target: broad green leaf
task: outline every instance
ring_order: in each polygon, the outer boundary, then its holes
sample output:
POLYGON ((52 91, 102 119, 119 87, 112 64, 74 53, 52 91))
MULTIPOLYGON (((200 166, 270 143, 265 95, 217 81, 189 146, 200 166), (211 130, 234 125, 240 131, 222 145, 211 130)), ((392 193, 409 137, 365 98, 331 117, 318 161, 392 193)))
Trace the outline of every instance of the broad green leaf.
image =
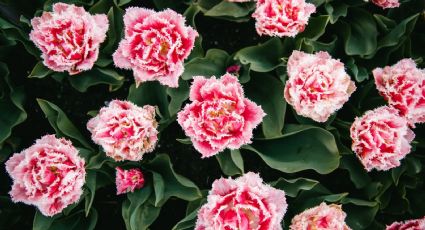
POLYGON ((55 220, 58 216, 48 217, 44 216, 41 212, 37 210, 34 217, 33 224, 33 230, 46 230, 50 229, 51 226, 55 220))
POLYGON ((42 61, 39 61, 34 67, 31 72, 29 76, 27 77, 32 78, 43 78, 47 76, 53 72, 53 71, 48 68, 44 65, 42 61))
MULTIPOLYGON (((192 28, 196 28, 195 22, 195 18, 196 16, 200 11, 200 9, 197 4, 191 4, 185 11, 183 15, 185 16, 188 25, 194 27, 192 28)), ((186 60, 191 60, 197 57, 202 57, 206 54, 205 53, 202 46, 202 37, 199 33, 197 37, 196 36, 194 47, 191 52, 189 56, 186 60)))
POLYGON ((89 160, 86 165, 86 169, 91 169, 96 170, 101 168, 105 163, 110 162, 114 162, 114 161, 111 157, 107 157, 105 153, 101 152, 100 152, 95 155, 91 156, 89 160))
POLYGON ((326 27, 330 19, 329 15, 320 15, 322 16, 315 17, 311 17, 305 30, 296 37, 301 38, 307 38, 312 40, 316 40, 325 33, 326 27))
POLYGON ((168 108, 169 104, 166 91, 166 87, 161 85, 158 81, 150 81, 148 82, 143 82, 140 86, 136 88, 135 84, 131 85, 129 92, 128 99, 139 106, 150 105, 154 106, 158 106, 159 110, 163 117, 167 118, 170 117, 168 108))
POLYGON ((198 57, 193 59, 185 64, 185 69, 183 74, 181 78, 184 80, 189 80, 193 78, 191 77, 198 76, 206 76, 204 77, 216 76, 218 77, 224 74, 226 70, 229 57, 228 53, 222 50, 218 49, 209 49, 204 57, 198 57))
MULTIPOLYGON (((107 54, 111 54, 115 51, 118 46, 118 44, 121 39, 123 32, 123 20, 124 11, 117 7, 111 7, 108 12, 107 14, 109 23, 109 28, 107 34, 107 39, 104 47, 102 51, 103 51, 107 54)), ((111 59, 110 55, 109 56, 111 59)))
POLYGON ((19 124, 25 121, 27 117, 27 113, 25 111, 23 107, 25 99, 23 88, 13 88, 9 78, 9 71, 5 63, 0 62, 0 120, 0 150, 2 144, 10 137, 13 128, 19 124))
POLYGON ((255 3, 240 3, 230 2, 226 0, 222 0, 221 2, 210 9, 208 11, 204 12, 205 16, 219 17, 220 16, 227 16, 236 18, 246 16, 250 14, 251 12, 255 7, 255 3))
POLYGON ((42 99, 37 99, 38 104, 44 113, 50 124, 55 130, 58 136, 62 137, 66 137, 89 149, 92 149, 90 145, 83 136, 73 124, 66 115, 59 107, 54 104, 42 99))
POLYGON ((154 205, 154 201, 150 198, 148 201, 144 203, 140 206, 133 212, 131 216, 130 221, 131 230, 148 230, 150 225, 156 220, 160 213, 161 207, 158 207, 154 205))
MULTIPOLYGON (((126 227, 127 230, 144 229, 145 229, 150 225, 144 226, 134 226, 135 224, 135 220, 138 221, 136 220, 138 219, 134 217, 136 216, 140 217, 138 209, 144 209, 144 204, 148 202, 147 201, 151 195, 153 190, 150 182, 147 182, 143 188, 135 190, 134 192, 127 193, 127 197, 128 199, 123 202, 122 207, 122 214, 126 227)), ((140 221, 145 218, 141 217, 140 221)))
POLYGON ((384 30, 386 32, 390 31, 392 29, 397 25, 395 21, 382 15, 376 14, 373 15, 380 29, 384 30))
POLYGON ((354 76, 354 77, 357 82, 361 82, 369 79, 369 75, 367 70, 366 68, 357 66, 354 59, 350 57, 346 63, 346 65, 348 69, 352 76, 354 76))
POLYGON ((68 79, 71 85, 76 89, 81 92, 86 92, 88 88, 92 86, 101 84, 105 84, 109 85, 109 91, 114 91, 118 89, 123 85, 124 81, 124 76, 119 75, 116 71, 111 69, 97 68, 93 68, 92 70, 83 72, 77 75, 69 76, 68 79))
POLYGON ((327 2, 325 5, 325 9, 328 14, 329 14, 330 18, 330 22, 331 24, 335 24, 338 20, 340 17, 344 17, 347 15, 347 11, 349 7, 349 6, 341 1, 334 1, 330 2, 327 2))
POLYGON ((346 55, 357 55, 364 56, 369 55, 373 53, 377 47, 377 38, 378 34, 376 24, 374 19, 370 13, 360 8, 352 7, 347 16, 341 24, 339 28, 341 32, 344 39, 344 47, 346 55))
POLYGON ((377 212, 379 208, 378 204, 375 202, 366 201, 357 199, 349 198, 345 198, 340 202, 343 203, 343 208, 347 215, 346 221, 349 226, 353 229, 364 229, 370 225, 374 219, 377 212))
POLYGON ((180 78, 179 81, 179 87, 177 88, 167 88, 166 92, 170 97, 171 98, 170 102, 168 106, 168 110, 171 116, 172 116, 178 113, 181 109, 183 102, 188 99, 189 95, 189 87, 188 82, 180 78))
POLYGON ((84 214, 84 210, 81 210, 74 213, 68 216, 55 220, 49 229, 50 230, 64 230, 62 229, 71 230, 82 230, 80 229, 89 230, 93 230, 95 227, 97 222, 98 216, 96 209, 92 208, 92 209, 87 217, 84 214))
POLYGON ((311 169, 321 174, 327 174, 335 170, 339 165, 340 156, 336 144, 334 136, 329 132, 319 127, 304 125, 286 125, 285 127, 283 136, 270 139, 257 139, 250 147, 249 145, 244 147, 243 148, 257 153, 270 167, 286 173, 292 173, 301 171, 311 169))
POLYGON ((361 164, 357 157, 356 157, 352 154, 348 155, 342 155, 341 161, 340 168, 345 169, 349 172, 349 175, 351 180, 354 184, 356 188, 363 188, 371 182, 371 179, 367 173, 367 172, 361 164))
POLYGON ((244 170, 243 160, 239 150, 226 150, 216 155, 219 164, 221 169, 224 174, 230 176, 239 175, 243 174, 244 170))
POLYGON ((326 51, 330 53, 335 53, 337 42, 338 37, 334 35, 332 41, 328 43, 321 42, 313 40, 306 38, 302 38, 298 40, 297 39, 296 49, 299 50, 306 51, 304 52, 311 53, 321 51, 326 51))
POLYGON ((196 223, 198 211, 198 209, 195 210, 189 214, 184 218, 177 223, 172 229, 173 230, 186 230, 193 229, 196 223))
POLYGON ((87 172, 86 178, 85 185, 87 188, 89 193, 90 194, 86 196, 85 201, 85 214, 86 218, 88 216, 92 206, 96 191, 96 181, 97 175, 95 171, 89 170, 87 172))
POLYGON ((264 43, 254 46, 246 47, 240 50, 235 54, 234 59, 239 61, 243 64, 250 64, 251 70, 259 72, 268 72, 274 69, 282 64, 281 59, 283 56, 283 47, 280 38, 273 38, 264 43))
POLYGON ((263 133, 266 138, 271 138, 283 135, 282 134, 282 129, 284 125, 284 121, 286 109, 286 102, 283 98, 284 87, 282 82, 273 76, 268 74, 262 73, 252 73, 251 80, 246 84, 244 86, 247 97, 255 102, 262 107, 262 108, 267 115, 263 118, 262 125, 262 129, 263 133))
POLYGON ((193 182, 186 178, 178 174, 173 170, 171 162, 169 157, 165 154, 161 154, 156 156, 153 160, 145 164, 146 168, 157 176, 154 176, 154 181, 156 197, 154 204, 158 207, 163 205, 170 197, 174 196, 189 201, 194 200, 201 197, 201 193, 197 186, 193 182))
POLYGON ((292 197, 297 197, 300 191, 305 190, 309 190, 313 188, 318 184, 319 184, 319 181, 314 180, 306 178, 289 179, 289 180, 282 178, 280 178, 276 181, 271 183, 273 187, 283 190, 287 196, 292 197))

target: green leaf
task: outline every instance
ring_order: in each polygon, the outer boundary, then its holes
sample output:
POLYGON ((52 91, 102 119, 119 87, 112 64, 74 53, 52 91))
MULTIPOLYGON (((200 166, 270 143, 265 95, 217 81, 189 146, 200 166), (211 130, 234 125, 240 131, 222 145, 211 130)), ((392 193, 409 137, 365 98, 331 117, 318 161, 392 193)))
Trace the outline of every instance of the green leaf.
POLYGON ((292 179, 288 180, 283 178, 280 178, 276 181, 271 183, 273 187, 277 188, 278 189, 284 190, 286 195, 290 197, 297 197, 300 191, 305 190, 310 190, 316 186, 320 182, 318 181, 306 178, 302 178, 292 179))
POLYGON ((355 187, 359 189, 364 187, 370 183, 371 179, 364 168, 360 162, 353 154, 350 155, 342 155, 340 167, 343 169, 346 169, 349 173, 351 181, 354 183, 355 187))
POLYGON ((130 225, 132 230, 145 230, 149 229, 148 227, 156 220, 160 213, 161 207, 156 207, 153 203, 155 202, 150 199, 148 201, 144 203, 132 213, 130 220, 130 225))
POLYGON ((338 20, 340 17, 344 17, 347 15, 348 5, 340 1, 334 1, 330 2, 327 2, 325 5, 325 9, 328 14, 329 14, 330 18, 330 22, 331 24, 335 24, 338 20))
POLYGON ((145 164, 145 167, 154 174, 154 181, 156 198, 154 203, 156 207, 161 206, 171 197, 174 196, 189 201, 194 200, 201 197, 201 193, 199 189, 193 182, 186 178, 178 174, 173 170, 171 162, 169 157, 165 154, 161 154, 156 156, 153 160, 145 164))
POLYGON ((13 128, 26 120, 27 114, 24 109, 23 106, 25 100, 25 96, 23 88, 13 88, 9 78, 9 71, 5 63, 0 62, 0 120, 0 150, 2 144, 10 137, 13 128))
POLYGON ((179 81, 179 87, 177 88, 167 88, 167 93, 170 97, 171 98, 170 102, 168 106, 168 110, 171 116, 172 116, 178 113, 181 109, 183 102, 188 99, 189 95, 189 87, 188 82, 180 78, 179 81))
POLYGON ((184 218, 177 223, 172 229, 173 230, 184 230, 193 229, 196 223, 198 211, 198 209, 197 209, 193 211, 184 218))
POLYGON ((89 193, 90 194, 86 196, 85 201, 85 214, 86 218, 88 216, 92 206, 96 191, 96 180, 97 176, 95 171, 89 170, 87 172, 85 185, 88 189, 89 193))
POLYGON ((346 63, 346 65, 349 71, 354 77, 357 82, 361 82, 369 79, 369 75, 367 69, 363 67, 360 67, 355 64, 355 61, 351 56, 346 63))
POLYGON ((114 161, 111 157, 107 157, 105 153, 101 152, 93 156, 91 156, 86 166, 86 169, 91 169, 96 170, 101 168, 105 163, 110 162, 114 162, 114 161))
MULTIPOLYGON (((134 192, 127 193, 127 197, 128 199, 123 202, 122 207, 122 214, 126 227, 127 230, 129 230, 140 229, 136 226, 131 226, 134 225, 134 217, 132 217, 136 215, 136 210, 141 209, 143 210, 144 208, 143 204, 148 200, 151 195, 153 190, 151 186, 150 182, 147 182, 143 188, 135 190, 134 192), (133 219, 133 223, 131 223, 132 218, 133 219)), ((141 229, 146 229, 149 225, 145 226, 143 225, 138 227, 145 227, 141 229)), ((146 218, 141 218, 144 219, 146 218)))
POLYGON ((57 217, 58 216, 48 217, 44 216, 41 212, 37 210, 34 217, 33 224, 33 230, 46 230, 50 229, 51 226, 57 217))
POLYGON ((214 76, 220 76, 224 74, 226 70, 229 57, 228 53, 222 50, 218 49, 209 49, 204 57, 198 57, 193 59, 185 64, 185 69, 183 74, 181 78, 184 80, 190 80, 194 76, 203 76, 207 77, 214 76))
POLYGON ((160 113, 166 118, 170 117, 169 110, 168 108, 169 104, 166 91, 166 87, 161 85, 158 81, 151 81, 145 82, 136 88, 134 84, 130 87, 128 99, 139 106, 150 105, 154 106, 158 106, 160 113))
POLYGON ((330 19, 329 15, 321 15, 317 17, 311 17, 305 30, 296 37, 303 38, 308 38, 312 40, 316 40, 325 33, 326 27, 330 19))
POLYGON ((44 65, 42 61, 39 61, 34 67, 31 72, 29 76, 27 77, 32 78, 43 78, 47 76, 53 72, 53 71, 48 68, 44 65))
POLYGON ((222 0, 221 2, 205 12, 204 13, 205 16, 218 17, 222 16, 235 17, 233 18, 243 17, 249 15, 251 12, 255 7, 255 3, 238 3, 230 2, 226 0, 222 0))
POLYGON ((284 125, 284 121, 286 109, 286 102, 283 98, 284 87, 282 82, 276 78, 268 74, 262 73, 253 73, 249 82, 244 86, 247 97, 262 107, 262 108, 267 115, 263 119, 262 125, 262 129, 263 133, 266 138, 271 138, 283 135, 282 134, 282 129, 284 125))
POLYGON ((65 137, 69 138, 80 145, 92 150, 90 145, 83 136, 73 124, 66 115, 59 107, 54 104, 42 99, 37 99, 38 104, 44 113, 50 124, 54 128, 56 132, 59 137, 65 137))
POLYGON ((69 76, 68 79, 71 85, 76 89, 81 92, 86 92, 88 88, 92 86, 101 84, 105 84, 109 85, 109 90, 114 91, 118 89, 123 85, 124 81, 124 76, 119 75, 117 72, 111 69, 102 69, 96 67, 89 71, 85 71, 77 75, 69 76))
MULTIPOLYGON (((108 54, 111 54, 115 51, 122 36, 124 24, 122 18, 123 20, 124 11, 117 7, 111 7, 108 12, 107 17, 108 15, 108 20, 110 24, 109 27, 107 34, 107 40, 105 45, 102 51, 103 51, 108 54)), ((110 55, 107 56, 111 59, 110 55)))
POLYGON ((221 169, 224 174, 230 176, 239 175, 243 174, 244 170, 243 160, 239 150, 226 150, 216 155, 219 164, 221 169))
POLYGON ((377 39, 378 33, 375 21, 369 12, 359 8, 351 8, 348 15, 341 24, 339 28, 341 32, 344 39, 344 47, 346 55, 357 55, 364 56, 372 54, 375 50, 377 46, 377 39))
POLYGON ((373 202, 350 198, 345 198, 341 201, 344 205, 343 206, 344 211, 347 213, 346 223, 353 229, 364 229, 370 225, 374 219, 376 214, 379 209, 377 202, 373 202))
MULTIPOLYGON (((185 16, 188 25, 194 27, 192 28, 196 28, 195 22, 195 18, 196 16, 200 11, 200 9, 197 4, 191 4, 185 11, 183 15, 185 16)), ((205 53, 202 46, 202 37, 199 33, 195 40, 194 47, 191 52, 187 60, 191 60, 197 57, 202 57, 206 54, 205 53)))
POLYGON ((239 61, 243 64, 250 64, 251 70, 259 72, 267 72, 271 71, 281 65, 282 65, 281 59, 283 56, 283 47, 280 38, 273 38, 262 44, 254 46, 247 47, 240 50, 235 54, 234 59, 239 61))
POLYGON ((283 136, 271 139, 258 139, 250 146, 244 146, 243 148, 257 153, 270 167, 286 173, 292 173, 301 171, 311 169, 321 174, 327 174, 333 171, 338 167, 340 157, 334 136, 329 132, 319 127, 304 125, 286 125, 285 127, 283 136))

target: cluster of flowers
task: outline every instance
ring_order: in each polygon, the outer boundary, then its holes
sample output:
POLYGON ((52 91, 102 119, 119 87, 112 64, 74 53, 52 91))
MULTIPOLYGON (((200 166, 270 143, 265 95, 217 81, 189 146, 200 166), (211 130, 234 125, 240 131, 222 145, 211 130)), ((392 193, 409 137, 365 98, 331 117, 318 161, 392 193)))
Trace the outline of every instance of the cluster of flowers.
POLYGON ((415 135, 409 127, 415 127, 415 123, 421 123, 425 122, 425 70, 417 68, 415 62, 411 59, 403 59, 394 65, 383 68, 376 68, 373 72, 376 86, 379 92, 385 99, 390 106, 383 106, 367 112, 361 117, 356 118, 350 129, 352 141, 352 148, 368 172, 373 169, 382 170, 387 170, 399 166, 401 160, 410 152, 411 148, 410 142, 414 139, 415 135))

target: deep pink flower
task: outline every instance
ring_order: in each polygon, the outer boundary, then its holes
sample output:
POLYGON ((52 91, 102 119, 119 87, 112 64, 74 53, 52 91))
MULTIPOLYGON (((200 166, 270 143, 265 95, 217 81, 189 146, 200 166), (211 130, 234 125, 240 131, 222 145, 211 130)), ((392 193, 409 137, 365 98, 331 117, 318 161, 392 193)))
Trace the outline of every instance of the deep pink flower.
POLYGON ((241 66, 236 64, 234 65, 230 65, 232 66, 227 67, 226 72, 231 74, 235 74, 235 75, 239 74, 240 68, 241 70, 241 66))
POLYGON ((219 80, 212 76, 209 80, 201 76, 195 76, 190 91, 190 99, 192 103, 185 106, 183 110, 178 113, 178 122, 190 138, 194 146, 202 155, 202 157, 209 157, 218 153, 226 148, 237 149, 246 144, 251 143, 252 131, 262 120, 265 115, 261 107, 248 99, 244 98, 244 93, 241 85, 236 77, 229 74, 225 74, 219 80))
POLYGON ((389 226, 386 227, 386 230, 424 230, 425 228, 425 217, 424 217, 420 219, 409 220, 404 222, 395 222, 389 226))
POLYGON ((171 87, 178 87, 178 78, 182 74, 184 69, 183 64, 184 59, 187 58, 194 46, 194 42, 198 34, 191 26, 185 26, 185 20, 183 16, 169 9, 159 12, 147 9, 135 7, 131 7, 126 10, 124 17, 125 31, 125 38, 121 41, 117 50, 113 55, 114 64, 118 67, 128 69, 132 69, 135 77, 136 85, 146 81, 152 81, 157 80, 162 84, 171 87))
POLYGON ((68 71, 70 75, 77 74, 83 71, 91 69, 98 57, 99 49, 100 44, 105 40, 108 27, 108 20, 106 14, 91 15, 82 8, 71 4, 57 3, 53 5, 53 12, 43 12, 42 16, 33 18, 31 22, 33 29, 30 34, 30 38, 41 51, 44 65, 53 70, 59 72, 68 71))
POLYGON ((400 165, 400 160, 404 158, 411 150, 410 142, 414 139, 415 135, 409 128, 407 121, 404 117, 400 117, 397 110, 391 107, 383 106, 371 111, 368 111, 361 117, 356 118, 350 129, 352 141, 352 150, 357 153, 358 157, 368 172, 374 168, 378 170, 387 170, 396 167, 400 165))
POLYGON ((321 203, 320 205, 306 210, 301 213, 297 215, 293 218, 290 226, 290 230, 351 230, 345 223, 346 213, 342 210, 340 205, 336 205, 334 204, 328 205, 325 203, 321 203))
POLYGON ((284 36, 293 37, 304 30, 308 22, 310 15, 315 12, 316 8, 313 4, 307 3, 303 0, 258 0, 257 3, 256 9, 252 16, 257 20, 255 26, 258 34, 263 35, 283 37, 284 36))
POLYGON ((287 205, 284 191, 276 189, 268 185, 264 184, 259 175, 251 172, 250 172, 236 179, 226 179, 222 178, 214 181, 211 189, 207 198, 208 202, 201 207, 198 213, 198 218, 196 224, 195 230, 228 230, 232 229, 245 230, 282 230, 281 222, 286 211, 287 205))
POLYGON ((148 105, 140 107, 128 101, 112 100, 108 106, 100 109, 99 114, 87 122, 87 129, 91 132, 93 141, 102 146, 106 154, 118 161, 126 160, 137 161, 141 160, 144 154, 154 150, 158 138, 157 123, 155 119, 155 107, 148 105))
POLYGON ((36 206, 44 216, 52 216, 59 213, 69 205, 77 202, 82 194, 82 187, 85 182, 85 161, 78 154, 78 150, 73 146, 71 142, 63 138, 58 139, 53 135, 46 135, 37 140, 35 144, 19 153, 15 153, 6 163, 6 170, 13 179, 13 185, 10 194, 12 201, 17 202, 22 202, 27 204, 36 206))
POLYGON ((139 189, 143 187, 144 183, 144 177, 140 169, 136 168, 131 169, 127 170, 124 170, 119 167, 116 167, 116 179, 117 195, 129 192, 134 192, 135 189, 139 189))
POLYGON ((374 4, 385 9, 388 8, 394 8, 399 7, 400 3, 399 4, 399 0, 371 0, 374 4))
POLYGON ((350 80, 350 78, 345 71, 343 63, 338 60, 334 59, 326 52, 319 52, 315 54, 309 54, 299 51, 294 51, 289 58, 287 65, 288 79, 285 86, 284 95, 287 102, 292 105, 297 114, 306 117, 308 117, 318 122, 325 122, 331 115, 342 107, 345 102, 347 102, 350 96, 356 89, 354 82, 350 80))
POLYGON ((421 123, 425 122, 425 70, 417 68, 415 62, 411 59, 404 59, 392 66, 388 66, 382 69, 378 68, 374 69, 373 72, 376 86, 381 95, 387 100, 389 104, 399 110, 401 115, 407 118, 412 127, 416 123, 421 123))

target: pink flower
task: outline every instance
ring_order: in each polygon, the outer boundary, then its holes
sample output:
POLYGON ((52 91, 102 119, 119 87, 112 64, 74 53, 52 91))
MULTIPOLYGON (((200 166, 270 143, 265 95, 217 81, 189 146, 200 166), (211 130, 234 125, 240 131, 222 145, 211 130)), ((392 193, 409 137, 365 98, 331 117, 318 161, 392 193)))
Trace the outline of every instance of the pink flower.
POLYGON ((399 0, 371 0, 374 4, 385 9, 386 8, 394 8, 399 7, 400 3, 399 4, 399 0))
POLYGON ((144 177, 142 173, 139 168, 135 168, 128 170, 124 170, 117 166, 116 171, 116 179, 117 195, 129 192, 134 192, 135 189, 139 189, 143 187, 144 183, 144 177))
POLYGON ((356 89, 354 82, 350 80, 350 78, 345 71, 343 63, 338 60, 333 59, 327 52, 319 52, 315 54, 309 54, 298 51, 294 51, 289 58, 287 65, 287 70, 289 78, 286 83, 284 92, 284 96, 287 102, 292 105, 297 114, 306 117, 308 117, 318 122, 325 122, 331 115, 342 107, 344 103, 348 101, 350 96, 356 89))
POLYGON ((425 217, 424 217, 421 219, 410 220, 403 222, 395 222, 389 226, 386 227, 386 230, 424 230, 425 228, 425 217))
POLYGON ((387 100, 389 104, 399 110, 401 115, 406 117, 413 128, 415 123, 421 123, 425 122, 425 70, 417 68, 415 62, 411 59, 404 59, 392 66, 388 66, 383 69, 377 67, 373 72, 376 86, 381 95, 387 100))
POLYGON ((383 106, 371 111, 366 112, 362 117, 356 118, 350 129, 352 141, 352 150, 357 153, 358 157, 368 172, 374 168, 378 170, 387 170, 396 167, 400 165, 400 160, 404 158, 411 150, 410 142, 414 139, 414 134, 412 130, 411 131, 405 118, 399 116, 397 110, 391 107, 383 106))
POLYGON ((241 70, 241 66, 236 64, 234 65, 230 65, 232 66, 227 67, 226 72, 231 74, 235 74, 235 75, 239 74, 240 68, 241 70))
POLYGON ((127 101, 113 100, 108 106, 100 109, 99 114, 88 122, 87 125, 88 130, 92 133, 92 140, 96 143, 102 146, 106 154, 118 161, 126 160, 137 161, 141 160, 144 153, 152 152, 154 149, 158 138, 157 123, 155 119, 155 107, 148 105, 146 105, 141 108, 132 103, 127 101))
POLYGON ((99 49, 100 45, 105 39, 108 28, 108 20, 105 14, 90 15, 84 8, 62 3, 57 3, 53 5, 53 12, 43 12, 42 16, 33 18, 31 22, 33 29, 30 34, 30 38, 41 51, 44 65, 53 70, 59 72, 68 71, 70 75, 80 73, 81 71, 90 70, 93 66, 98 57, 99 49))
POLYGON ((82 194, 82 187, 85 182, 85 161, 78 154, 78 150, 73 146, 71 142, 63 138, 58 139, 53 135, 46 135, 37 140, 35 144, 19 153, 15 153, 6 163, 6 170, 13 179, 13 185, 10 194, 12 201, 17 202, 22 202, 27 204, 36 206, 44 216, 52 216, 59 213, 69 205, 77 202, 82 194))
POLYGON ((306 210, 301 213, 297 215, 293 218, 290 226, 290 230, 351 230, 345 223, 346 213, 342 210, 340 205, 336 205, 334 204, 328 205, 325 203, 321 203, 320 205, 306 210))
POLYGON ((265 34, 265 35, 282 37, 284 36, 293 37, 304 30, 308 22, 310 15, 315 12, 316 8, 313 4, 307 3, 303 0, 258 0, 257 3, 256 9, 252 16, 257 20, 255 26, 258 34, 261 35, 265 34))
POLYGON ((142 82, 158 80, 162 84, 171 87, 178 87, 178 78, 184 72, 183 61, 187 57, 194 46, 194 41, 198 34, 193 28, 185 25, 185 20, 183 16, 169 9, 159 12, 147 9, 135 7, 131 7, 126 10, 124 17, 125 31, 125 38, 121 41, 117 50, 113 55, 114 64, 118 67, 133 70, 137 86, 142 82))
POLYGON ((230 178, 226 179, 222 178, 214 181, 211 189, 207 198, 208 202, 202 206, 198 212, 198 218, 196 224, 195 230, 228 230, 232 229, 247 230, 282 230, 281 222, 286 211, 287 205, 284 191, 276 189, 268 185, 264 184, 259 175, 251 172, 250 172, 234 180, 230 178))
POLYGON ((185 106, 183 110, 178 113, 178 122, 190 138, 194 146, 202 155, 202 157, 209 157, 218 153, 226 148, 237 149, 246 144, 251 143, 252 131, 262 120, 265 115, 261 107, 248 99, 244 98, 244 93, 242 87, 235 76, 228 74, 224 74, 219 80, 214 77, 207 79, 201 76, 195 76, 190 91, 190 99, 192 103, 185 106))

